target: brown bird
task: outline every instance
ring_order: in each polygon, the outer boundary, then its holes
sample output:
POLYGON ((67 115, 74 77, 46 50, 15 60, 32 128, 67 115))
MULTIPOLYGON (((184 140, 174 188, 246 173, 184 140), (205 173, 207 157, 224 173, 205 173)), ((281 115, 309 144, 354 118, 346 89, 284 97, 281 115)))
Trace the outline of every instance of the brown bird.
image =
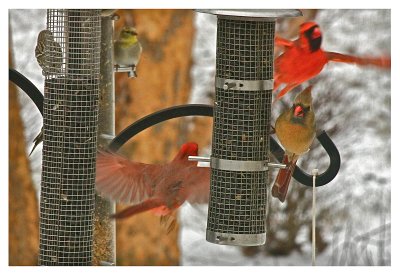
POLYGON ((110 199, 119 202, 135 204, 112 216, 114 218, 125 218, 146 211, 151 210, 153 213, 162 217, 168 215, 177 208, 181 206, 186 200, 190 203, 207 203, 209 198, 210 182, 210 169, 206 167, 197 167, 197 162, 188 161, 188 156, 196 156, 198 153, 198 145, 195 143, 185 143, 172 161, 166 164, 147 164, 131 161, 115 153, 100 151, 97 158, 96 188, 101 194, 110 199))
POLYGON ((296 96, 293 106, 289 109, 283 112, 276 120, 275 129, 276 134, 280 142, 285 149, 285 153, 283 163, 287 165, 287 169, 280 169, 272 189, 272 196, 277 197, 282 202, 284 202, 288 189, 291 178, 299 156, 307 152, 314 139, 316 130, 315 121, 315 117, 312 104, 312 97, 311 93, 312 87, 311 85, 296 96))

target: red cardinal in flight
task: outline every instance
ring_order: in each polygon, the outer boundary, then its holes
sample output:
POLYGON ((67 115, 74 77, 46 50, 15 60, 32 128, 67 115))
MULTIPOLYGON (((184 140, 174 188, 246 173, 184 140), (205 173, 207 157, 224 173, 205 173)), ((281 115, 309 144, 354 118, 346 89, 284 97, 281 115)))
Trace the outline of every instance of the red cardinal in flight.
POLYGON ((311 93, 312 87, 311 85, 296 96, 293 106, 285 111, 277 118, 275 126, 275 132, 280 142, 285 149, 285 153, 283 163, 287 165, 287 169, 280 169, 277 176, 274 184, 272 188, 272 196, 277 197, 281 202, 285 201, 286 196, 291 178, 295 168, 299 156, 307 152, 314 139, 316 130, 314 110, 312 104, 312 97, 311 93))
POLYGON ((147 164, 131 161, 115 153, 99 151, 97 159, 96 189, 104 196, 114 201, 134 204, 111 217, 118 218, 125 218, 146 211, 151 210, 157 215, 164 216, 168 215, 174 210, 183 204, 186 200, 191 203, 207 203, 209 198, 210 182, 210 168, 206 167, 197 167, 197 162, 188 161, 188 156, 194 156, 198 155, 198 145, 195 143, 185 143, 172 161, 166 164, 147 164))
POLYGON ((275 101, 279 100, 283 96, 288 92, 302 83, 314 77, 320 73, 326 64, 331 61, 357 64, 360 65, 372 65, 384 68, 390 68, 391 64, 391 57, 373 58, 363 58, 332 52, 326 52, 321 48, 322 38, 322 34, 319 26, 314 22, 306 22, 300 25, 300 31, 299 38, 293 42, 276 36, 275 40, 275 45, 284 47, 283 53, 275 59, 274 86, 274 92, 278 89, 281 84, 285 83, 286 85, 278 94, 275 101))

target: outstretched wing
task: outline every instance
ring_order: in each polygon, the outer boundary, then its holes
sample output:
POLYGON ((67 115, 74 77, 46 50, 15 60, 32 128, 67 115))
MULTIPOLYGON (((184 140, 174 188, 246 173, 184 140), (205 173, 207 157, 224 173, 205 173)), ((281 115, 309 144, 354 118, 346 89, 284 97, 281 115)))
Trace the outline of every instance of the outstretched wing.
POLYGON ((294 42, 283 38, 278 36, 276 36, 275 39, 275 45, 277 46, 292 47, 296 44, 294 42))
POLYGON ((160 170, 160 165, 146 164, 137 162, 133 162, 115 153, 103 151, 98 151, 96 167, 96 189, 104 196, 117 202, 130 203, 136 204, 152 196, 160 170))
POLYGON ((348 63, 352 63, 360 65, 372 65, 377 66, 383 68, 390 69, 391 67, 391 58, 386 56, 382 57, 373 58, 367 57, 360 57, 342 54, 334 52, 325 52, 326 56, 327 57, 329 61, 340 62, 348 63))
POLYGON ((186 175, 183 177, 188 179, 183 182, 182 191, 187 199, 188 203, 208 203, 209 199, 210 187, 210 167, 203 167, 191 166, 193 167, 188 167, 182 172, 186 175))

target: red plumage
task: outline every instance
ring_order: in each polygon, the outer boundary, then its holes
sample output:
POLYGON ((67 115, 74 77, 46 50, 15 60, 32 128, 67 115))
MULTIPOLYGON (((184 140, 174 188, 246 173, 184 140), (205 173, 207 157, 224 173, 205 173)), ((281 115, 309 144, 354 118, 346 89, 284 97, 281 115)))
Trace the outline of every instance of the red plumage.
POLYGON ((292 41, 279 37, 275 37, 275 45, 284 47, 284 52, 275 59, 274 86, 274 92, 283 84, 286 84, 276 97, 275 102, 283 96, 289 91, 306 81, 318 75, 329 61, 351 63, 359 65, 372 65, 390 69, 391 61, 390 57, 369 58, 365 57, 359 57, 332 52, 326 52, 321 48, 322 38, 322 34, 318 25, 314 22, 306 22, 300 25, 299 39, 292 41))
POLYGON ((198 145, 195 143, 187 143, 183 145, 178 153, 172 161, 166 164, 147 164, 131 161, 115 153, 103 151, 99 151, 97 159, 96 189, 105 197, 118 202, 135 204, 120 212, 114 215, 113 218, 125 218, 145 211, 152 210, 155 214, 163 216, 167 215, 187 201, 191 203, 208 203, 210 184, 210 169, 207 167, 197 167, 197 162, 188 161, 188 156, 194 156, 198 154, 198 145))

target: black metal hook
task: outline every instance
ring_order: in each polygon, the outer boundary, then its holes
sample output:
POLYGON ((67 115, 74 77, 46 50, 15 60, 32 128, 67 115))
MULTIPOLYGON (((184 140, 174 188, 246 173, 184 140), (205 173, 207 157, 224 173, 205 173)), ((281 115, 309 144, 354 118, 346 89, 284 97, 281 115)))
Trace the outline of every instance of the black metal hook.
MULTIPOLYGON (((170 119, 187 116, 213 116, 213 106, 201 104, 188 104, 168 108, 161 110, 146 116, 131 124, 116 136, 111 142, 108 147, 111 150, 116 151, 126 142, 135 135, 144 130, 156 124, 170 119)), ((333 180, 339 171, 340 165, 340 154, 332 140, 329 137, 325 131, 322 131, 317 137, 317 138, 328 154, 330 159, 330 164, 326 171, 316 177, 316 187, 321 186, 326 184, 333 180)), ((312 176, 296 166, 293 175, 295 179, 304 185, 308 186, 312 186, 312 176)), ((270 135, 270 151, 280 162, 283 159, 284 151, 276 141, 270 135)))
MULTIPOLYGON (((330 159, 330 163, 326 171, 316 177, 316 187, 322 186, 328 183, 333 180, 336 176, 340 168, 341 160, 339 152, 337 148, 333 142, 325 131, 321 131, 317 136, 317 138, 327 153, 330 159)), ((312 187, 313 183, 313 176, 305 172, 297 166, 296 166, 292 176, 298 181, 304 185, 312 187)), ((270 152, 275 156, 278 161, 282 162, 284 155, 284 151, 276 141, 270 136, 270 152)))
POLYGON ((40 112, 43 116, 43 107, 44 97, 43 95, 32 82, 23 75, 17 71, 13 69, 9 68, 9 80, 11 81, 25 92, 31 99, 33 101, 40 112))
MULTIPOLYGON (((108 147, 111 150, 116 151, 131 138, 142 131, 154 125, 167 120, 180 117, 191 116, 204 116, 213 117, 213 106, 201 104, 188 104, 168 108, 158 111, 144 117, 133 123, 118 134, 111 142, 108 147)), ((316 177, 316 186, 322 186, 333 180, 339 171, 341 161, 339 152, 335 145, 325 131, 318 134, 317 138, 329 156, 330 160, 330 164, 326 171, 316 177)), ((9 69, 9 79, 23 90, 32 100, 43 116, 43 107, 44 97, 42 93, 37 89, 35 85, 19 72, 13 69, 9 69)), ((312 176, 296 166, 293 175, 295 179, 304 185, 308 186, 312 186, 312 176)), ((282 161, 284 155, 284 151, 276 141, 270 135, 270 152, 276 157, 278 161, 282 161)))

